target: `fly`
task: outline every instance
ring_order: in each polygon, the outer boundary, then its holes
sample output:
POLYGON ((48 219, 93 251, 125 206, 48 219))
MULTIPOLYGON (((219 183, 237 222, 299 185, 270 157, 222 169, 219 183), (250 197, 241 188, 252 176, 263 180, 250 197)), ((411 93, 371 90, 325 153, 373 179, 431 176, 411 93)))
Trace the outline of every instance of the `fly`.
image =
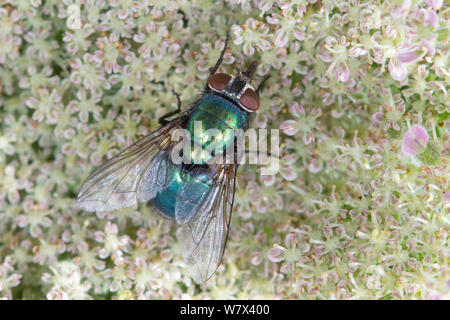
MULTIPOLYGON (((210 164, 210 157, 195 153, 184 155, 191 162, 176 165, 171 159, 171 152, 177 142, 171 136, 176 129, 185 129, 194 137, 194 122, 201 121, 204 130, 213 128, 223 132, 227 129, 247 129, 250 114, 258 110, 260 104, 259 91, 266 78, 260 84, 256 91, 250 84, 258 64, 255 60, 245 71, 232 75, 216 72, 222 62, 229 38, 227 33, 225 45, 216 64, 212 69, 201 97, 186 110, 182 110, 179 95, 175 93, 178 103, 178 109, 159 118, 160 127, 109 159, 89 175, 81 187, 77 199, 79 207, 87 211, 108 211, 128 207, 141 202, 147 202, 153 205, 162 217, 175 221, 178 227, 177 234, 186 262, 194 268, 194 279, 203 282, 209 279, 216 271, 222 260, 227 240, 234 200, 236 174, 238 167, 237 161, 231 164, 210 164)), ((225 135, 214 141, 220 147, 225 147, 232 142, 230 137, 225 135)))

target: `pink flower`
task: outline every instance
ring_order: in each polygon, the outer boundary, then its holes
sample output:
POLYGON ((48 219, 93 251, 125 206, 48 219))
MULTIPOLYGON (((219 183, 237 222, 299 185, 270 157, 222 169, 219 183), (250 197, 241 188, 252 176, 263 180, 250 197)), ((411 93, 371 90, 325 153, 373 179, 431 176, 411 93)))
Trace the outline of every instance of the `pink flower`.
POLYGON ((400 18, 404 16, 409 12, 411 5, 411 0, 405 0, 399 6, 395 6, 391 9, 391 13, 393 17, 398 18, 400 18))
POLYGON ((410 63, 418 60, 420 57, 416 55, 415 51, 407 48, 402 48, 398 51, 397 56, 397 58, 400 63, 410 63))
POLYGON ((290 154, 283 157, 280 169, 280 173, 283 178, 288 181, 292 181, 296 179, 297 177, 297 173, 294 165, 297 159, 295 155, 294 154, 290 154))
POLYGON ((238 45, 243 43, 243 53, 247 56, 252 56, 255 52, 257 47, 258 48, 263 51, 270 48, 270 42, 265 38, 269 30, 268 26, 264 24, 260 24, 257 20, 252 18, 248 18, 245 24, 241 26, 235 25, 231 27, 231 30, 234 35, 234 43, 238 45))
POLYGON ((304 245, 301 245, 301 248, 298 248, 298 241, 295 233, 288 233, 285 238, 285 245, 284 247, 277 244, 274 245, 274 248, 270 249, 267 256, 270 261, 276 263, 283 262, 280 268, 280 273, 288 273, 294 271, 295 265, 300 259, 303 252, 307 252, 310 248, 308 244, 304 245))
POLYGON ((337 65, 335 69, 335 76, 337 80, 342 82, 346 82, 349 80, 350 74, 349 69, 346 63, 342 63, 344 64, 337 65))
POLYGON ((323 166, 323 164, 318 162, 317 159, 313 158, 309 164, 308 166, 308 170, 312 173, 317 173, 321 171, 323 166))
POLYGON ((425 24, 429 24, 435 29, 437 29, 439 26, 439 17, 435 11, 433 10, 421 9, 421 11, 420 11, 423 17, 423 20, 425 24))
POLYGON ((268 259, 273 262, 276 263, 277 263, 284 260, 283 255, 283 248, 279 246, 276 247, 271 249, 270 248, 268 255, 268 259))
MULTIPOLYGON (((449 191, 445 193, 444 194, 444 198, 447 203, 450 203, 450 191, 449 191)), ((449 281, 449 285, 450 287, 450 283, 449 281)))
POLYGON ((414 49, 406 48, 408 47, 404 47, 399 49, 396 56, 390 60, 388 67, 390 72, 391 76, 394 80, 401 81, 405 80, 408 74, 408 70, 407 69, 406 64, 418 61, 422 58, 424 54, 420 55, 417 55, 414 49))
POLYGON ((290 136, 291 136, 295 135, 298 131, 299 130, 297 127, 297 121, 293 120, 286 120, 288 121, 284 121, 280 126, 280 129, 286 134, 290 136))
POLYGON ((429 37, 422 40, 423 47, 424 46, 427 50, 428 54, 432 57, 434 57, 436 51, 435 44, 436 35, 429 37))
POLYGON ((414 156, 422 152, 425 148, 429 140, 429 136, 425 128, 419 125, 413 125, 411 129, 407 131, 404 137, 402 145, 402 150, 403 154, 408 155, 412 155, 414 156))
POLYGON ((407 76, 407 69, 405 65, 396 59, 390 59, 390 61, 388 67, 389 70, 392 78, 395 80, 399 81, 403 81, 407 76))
POLYGON ((317 108, 313 108, 310 113, 306 114, 304 107, 300 105, 295 101, 289 108, 290 113, 297 119, 295 120, 287 120, 281 123, 280 128, 286 135, 292 136, 298 133, 299 131, 303 133, 303 142, 307 145, 313 142, 314 138, 314 135, 312 131, 316 126, 316 119, 321 116, 321 111, 317 108))
POLYGON ((440 9, 443 4, 443 0, 425 0, 425 3, 430 6, 435 10, 436 10, 440 9))

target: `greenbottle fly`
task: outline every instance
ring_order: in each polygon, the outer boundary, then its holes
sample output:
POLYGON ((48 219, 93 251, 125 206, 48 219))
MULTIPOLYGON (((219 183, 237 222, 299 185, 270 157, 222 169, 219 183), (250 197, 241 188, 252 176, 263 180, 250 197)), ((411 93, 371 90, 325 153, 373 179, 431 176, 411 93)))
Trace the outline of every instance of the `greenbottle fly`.
MULTIPOLYGON (((187 110, 182 110, 179 95, 175 93, 178 103, 178 109, 159 118, 160 127, 109 159, 87 177, 78 194, 77 201, 80 208, 89 211, 110 211, 134 205, 140 202, 150 202, 162 217, 175 221, 178 227, 177 236, 187 264, 193 267, 194 279, 201 282, 208 280, 215 272, 222 260, 227 240, 234 200, 235 182, 238 162, 227 164, 211 164, 195 153, 189 156, 190 163, 173 164, 170 154, 176 143, 172 137, 173 130, 184 129, 194 136, 194 122, 201 121, 204 130, 212 128, 222 131, 229 128, 247 130, 250 114, 258 110, 260 104, 259 91, 266 78, 262 80, 258 88, 254 89, 250 84, 258 64, 255 60, 245 71, 232 75, 217 72, 226 50, 228 39, 227 35, 225 45, 217 62, 211 71, 203 93, 187 110)), ((214 141, 224 147, 232 141, 224 134, 221 138, 214 141)))

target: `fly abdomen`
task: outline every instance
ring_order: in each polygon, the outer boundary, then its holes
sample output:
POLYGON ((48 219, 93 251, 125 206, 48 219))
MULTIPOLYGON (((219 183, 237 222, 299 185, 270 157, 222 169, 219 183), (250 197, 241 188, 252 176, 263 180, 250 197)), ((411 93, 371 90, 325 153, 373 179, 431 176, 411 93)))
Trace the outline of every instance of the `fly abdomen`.
POLYGON ((183 218, 188 220, 193 217, 196 213, 195 207, 198 206, 200 199, 199 195, 207 194, 214 184, 212 178, 209 174, 208 165, 174 165, 168 159, 166 175, 167 187, 158 193, 151 201, 162 216, 168 219, 177 219, 176 214, 176 205, 183 205, 183 218))

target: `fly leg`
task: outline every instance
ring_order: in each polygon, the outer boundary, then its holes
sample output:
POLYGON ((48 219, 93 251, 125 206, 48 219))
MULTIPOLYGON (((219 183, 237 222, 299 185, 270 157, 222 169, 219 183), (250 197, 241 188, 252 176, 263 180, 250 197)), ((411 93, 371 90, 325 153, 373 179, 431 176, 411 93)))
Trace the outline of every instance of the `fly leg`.
MULTIPOLYGON (((224 55, 226 51, 229 38, 229 31, 227 31, 226 34, 225 43, 220 56, 215 65, 211 70, 209 77, 216 73, 216 72, 223 60, 224 55)), ((205 89, 205 91, 207 91, 209 87, 208 88, 208 84, 206 84, 205 89)))
POLYGON ((173 94, 176 96, 177 100, 177 109, 166 114, 162 116, 158 119, 158 121, 160 124, 161 125, 166 125, 166 124, 171 121, 165 119, 167 119, 181 112, 181 104, 180 95, 174 90, 172 90, 173 94))
POLYGON ((257 89, 256 88, 256 92, 259 96, 260 91, 265 83, 270 77, 270 75, 267 75, 267 77, 266 75, 260 83, 257 89))

